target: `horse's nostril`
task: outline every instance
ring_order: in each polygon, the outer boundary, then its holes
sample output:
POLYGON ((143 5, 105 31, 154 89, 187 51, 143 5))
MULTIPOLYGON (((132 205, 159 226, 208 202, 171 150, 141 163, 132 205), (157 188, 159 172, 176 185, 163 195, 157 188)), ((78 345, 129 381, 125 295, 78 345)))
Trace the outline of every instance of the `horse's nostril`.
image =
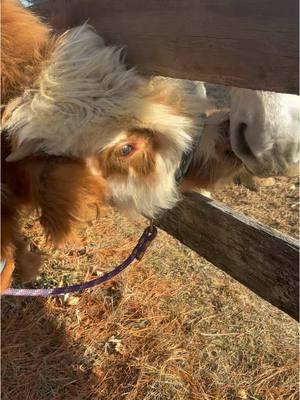
POLYGON ((243 122, 238 125, 238 129, 241 134, 243 134, 247 127, 247 124, 243 122))
POLYGON ((219 125, 219 130, 222 136, 228 140, 229 140, 230 134, 229 135, 230 127, 230 123, 229 119, 224 121, 219 125))
POLYGON ((246 136, 247 124, 242 122, 242 123, 239 124, 237 128, 237 143, 238 151, 241 156, 250 156, 255 158, 249 145, 246 139, 246 136))

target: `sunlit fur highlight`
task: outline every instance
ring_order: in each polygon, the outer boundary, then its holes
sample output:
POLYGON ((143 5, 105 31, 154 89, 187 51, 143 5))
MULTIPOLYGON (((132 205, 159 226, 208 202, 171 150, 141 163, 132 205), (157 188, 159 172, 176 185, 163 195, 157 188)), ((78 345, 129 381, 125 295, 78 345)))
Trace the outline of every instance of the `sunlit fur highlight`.
MULTIPOLYGON (((134 69, 127 69, 121 57, 121 49, 104 46, 103 41, 87 24, 67 32, 57 39, 40 75, 34 84, 35 90, 26 93, 16 106, 12 106, 11 115, 5 127, 17 141, 17 149, 7 158, 12 161, 40 151, 50 154, 80 157, 104 157, 108 163, 107 151, 129 137, 132 131, 148 133, 156 142, 156 148, 152 150, 153 170, 149 176, 140 173, 147 159, 141 157, 139 171, 132 167, 132 157, 126 174, 105 174, 111 195, 110 201, 117 206, 125 205, 152 218, 158 215, 161 210, 172 208, 180 198, 180 193, 175 180, 175 172, 179 165, 184 152, 188 151, 195 137, 202 134, 205 114, 209 107, 208 103, 191 85, 165 78, 146 79, 139 76, 134 69)), ((210 164, 202 162, 198 168, 205 169, 210 164)), ((203 153, 208 153, 208 147, 204 142, 203 147, 203 153)), ((102 169, 106 165, 102 160, 102 169)))
POLYGON ((187 148, 193 128, 193 121, 185 115, 174 110, 174 105, 167 104, 157 96, 157 90, 153 90, 147 85, 147 81, 138 76, 134 70, 127 70, 121 58, 121 50, 114 47, 104 47, 101 39, 87 24, 69 31, 58 39, 52 54, 35 84, 36 89, 24 95, 23 101, 13 112, 7 127, 11 131, 17 131, 19 149, 10 159, 25 156, 20 149, 32 151, 42 150, 49 154, 80 156, 89 156, 104 148, 122 131, 130 130, 134 127, 152 129, 176 146, 179 153, 187 148))
POLYGON ((120 50, 113 47, 105 47, 101 39, 87 24, 69 31, 58 39, 53 51, 35 84, 35 90, 25 93, 19 104, 10 110, 11 115, 5 127, 17 139, 17 149, 7 158, 11 161, 39 151, 49 154, 80 157, 98 156, 101 152, 115 144, 133 130, 146 130, 152 134, 159 145, 155 153, 155 162, 156 174, 149 179, 135 174, 130 174, 123 180, 107 177, 114 201, 129 201, 139 211, 153 218, 162 209, 171 208, 179 198, 179 193, 174 176, 183 154, 191 145, 194 136, 200 134, 203 128, 203 112, 207 106, 206 102, 188 90, 183 90, 182 84, 166 79, 154 79, 150 80, 142 78, 133 70, 128 70, 122 60, 120 50))
POLYGON ((13 97, 21 94, 25 88, 32 86, 32 81, 39 71, 41 62, 44 56, 43 52, 49 38, 50 31, 46 24, 42 23, 40 19, 22 7, 18 1, 14 0, 2 0, 1 3, 1 104, 5 104, 13 97))

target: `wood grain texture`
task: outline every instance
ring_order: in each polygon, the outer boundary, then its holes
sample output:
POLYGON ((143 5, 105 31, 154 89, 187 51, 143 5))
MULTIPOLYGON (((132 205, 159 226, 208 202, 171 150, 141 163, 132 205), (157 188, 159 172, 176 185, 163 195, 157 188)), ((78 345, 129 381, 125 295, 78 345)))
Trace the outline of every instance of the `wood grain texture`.
POLYGON ((238 213, 218 202, 197 194, 189 194, 174 209, 166 212, 158 222, 158 226, 163 229, 184 244, 246 286, 261 297, 288 314, 295 319, 299 319, 299 246, 297 241, 270 228, 254 221, 243 215, 238 213))
POLYGON ((128 52, 128 59, 131 65, 137 65, 140 71, 147 74, 156 74, 228 85, 290 93, 299 93, 299 29, 298 14, 299 4, 296 0, 154 0, 50 0, 34 9, 43 15, 58 29, 66 28, 87 21, 95 27, 108 43, 126 45, 128 52))

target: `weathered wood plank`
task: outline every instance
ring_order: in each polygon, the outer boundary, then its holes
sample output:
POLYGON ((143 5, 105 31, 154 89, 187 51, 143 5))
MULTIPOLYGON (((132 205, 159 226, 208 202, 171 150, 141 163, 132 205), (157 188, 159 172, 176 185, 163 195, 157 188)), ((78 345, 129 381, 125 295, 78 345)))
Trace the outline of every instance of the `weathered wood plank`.
POLYGON ((139 68, 143 73, 166 75, 173 77, 217 83, 234 86, 291 93, 299 93, 299 29, 298 14, 299 4, 297 0, 167 0, 50 0, 36 8, 37 12, 44 15, 56 28, 66 28, 87 21, 95 27, 108 43, 127 45, 129 62, 139 68))
POLYGON ((184 244, 246 286, 254 292, 295 319, 299 319, 299 246, 297 241, 236 212, 220 203, 197 194, 189 194, 173 210, 166 212, 158 222, 160 227, 184 244))

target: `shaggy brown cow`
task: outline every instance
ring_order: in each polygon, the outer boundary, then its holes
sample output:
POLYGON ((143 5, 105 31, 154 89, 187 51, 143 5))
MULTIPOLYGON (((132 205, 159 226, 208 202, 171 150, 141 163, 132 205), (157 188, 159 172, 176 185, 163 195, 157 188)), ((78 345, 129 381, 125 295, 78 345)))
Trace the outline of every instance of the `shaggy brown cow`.
MULTIPOLYGON (((58 37, 54 36, 38 48, 26 62, 31 76, 19 84, 24 90, 21 96, 13 100, 7 105, 3 118, 3 151, 2 160, 4 191, 3 200, 5 204, 3 218, 5 222, 3 258, 17 257, 20 238, 18 223, 20 209, 34 207, 41 211, 41 222, 50 238, 57 244, 72 234, 73 228, 86 204, 108 202, 120 208, 132 209, 152 218, 158 215, 162 210, 170 208, 180 199, 182 189, 210 188, 219 181, 232 175, 239 168, 239 162, 231 151, 227 138, 229 126, 227 113, 206 114, 210 106, 193 90, 184 84, 168 79, 155 78, 149 79, 143 78, 133 69, 127 69, 121 57, 121 49, 105 46, 103 41, 88 24, 73 29, 58 37), (186 154, 190 154, 190 165, 182 185, 175 179, 186 154)), ((24 10, 16 15, 29 30, 40 29, 40 21, 24 10)), ((7 23, 4 30, 9 37, 10 25, 17 24, 17 19, 7 23)), ((19 46, 28 40, 25 28, 19 46)), ((5 1, 6 5, 16 7, 15 2, 5 1)), ((3 52, 12 56, 13 50, 3 52)), ((10 46, 12 42, 8 40, 4 46, 10 46)), ((24 71, 24 63, 19 65, 24 71)))

